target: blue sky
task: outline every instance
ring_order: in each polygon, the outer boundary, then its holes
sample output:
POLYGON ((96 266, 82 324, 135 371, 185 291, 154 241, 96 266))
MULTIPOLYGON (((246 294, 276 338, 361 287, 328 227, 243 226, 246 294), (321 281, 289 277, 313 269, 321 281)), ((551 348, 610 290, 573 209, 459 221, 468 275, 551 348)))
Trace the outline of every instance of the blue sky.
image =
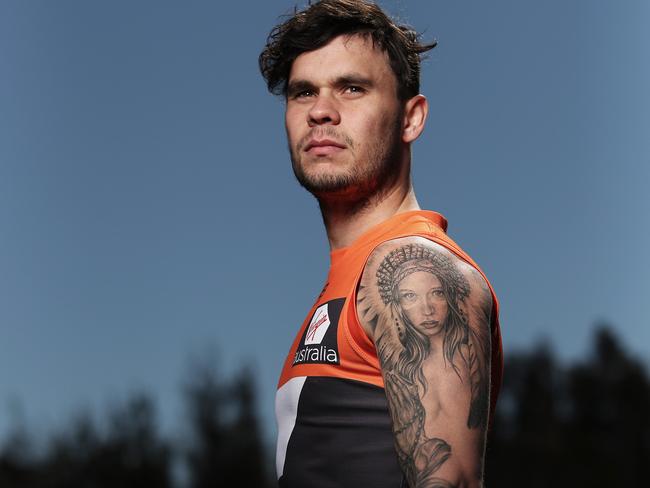
MULTIPOLYGON (((294 182, 285 142, 282 101, 266 93, 256 62, 270 28, 295 5, 290 1, 248 2, 70 1, 2 2, 0 11, 0 435, 16 420, 17 405, 28 425, 43 432, 62 425, 80 407, 99 409, 137 389, 149 390, 159 405, 163 428, 173 432, 182 417, 180 390, 190 356, 211 354, 225 374, 252 363, 260 388, 260 407, 268 435, 273 436, 272 402, 281 363, 299 324, 321 288, 328 266, 328 246, 316 202, 294 182)), ((642 358, 650 358, 649 201, 650 163, 650 4, 643 1, 437 1, 386 1, 379 4, 440 43, 422 67, 422 89, 431 107, 426 131, 414 147, 414 183, 421 207, 444 213, 450 222, 449 234, 476 259, 490 278, 500 299, 505 352, 547 337, 564 359, 585 354, 595 321, 610 321, 632 351, 642 358)))

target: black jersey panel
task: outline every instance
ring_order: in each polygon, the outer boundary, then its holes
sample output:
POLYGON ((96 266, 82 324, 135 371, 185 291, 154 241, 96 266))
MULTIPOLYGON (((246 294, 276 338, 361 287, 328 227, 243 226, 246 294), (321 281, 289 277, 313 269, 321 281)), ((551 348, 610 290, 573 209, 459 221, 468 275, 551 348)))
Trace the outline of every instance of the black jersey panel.
POLYGON ((278 485, 283 488, 401 488, 402 474, 398 464, 385 394, 382 388, 358 381, 328 377, 308 377, 303 387, 297 409, 296 423, 288 443, 283 473, 278 485))

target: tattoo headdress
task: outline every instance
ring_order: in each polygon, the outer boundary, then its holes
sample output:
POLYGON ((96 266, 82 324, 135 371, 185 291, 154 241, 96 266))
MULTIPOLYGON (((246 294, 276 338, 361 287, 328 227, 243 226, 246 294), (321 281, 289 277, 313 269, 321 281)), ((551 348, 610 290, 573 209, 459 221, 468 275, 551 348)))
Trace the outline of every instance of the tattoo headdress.
POLYGON ((388 254, 379 267, 376 275, 380 295, 385 305, 395 301, 397 296, 396 291, 399 284, 403 279, 415 272, 421 271, 430 273, 438 277, 449 299, 453 301, 466 298, 469 294, 469 284, 450 259, 442 253, 434 252, 422 245, 412 245, 399 248, 388 254))

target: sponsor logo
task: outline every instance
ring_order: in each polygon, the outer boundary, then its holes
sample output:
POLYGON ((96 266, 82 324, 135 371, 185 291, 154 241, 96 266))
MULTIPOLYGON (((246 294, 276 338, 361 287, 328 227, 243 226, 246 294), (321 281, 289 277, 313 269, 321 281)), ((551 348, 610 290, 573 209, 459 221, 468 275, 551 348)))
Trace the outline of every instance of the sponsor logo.
POLYGON ((316 309, 313 316, 306 334, 304 344, 307 345, 320 344, 331 323, 328 314, 328 304, 326 303, 316 309))
POLYGON ((339 318, 345 298, 338 298, 325 303, 317 307, 312 316, 308 325, 304 331, 300 342, 294 356, 292 365, 307 364, 339 364, 340 360, 338 351, 337 334, 339 318))

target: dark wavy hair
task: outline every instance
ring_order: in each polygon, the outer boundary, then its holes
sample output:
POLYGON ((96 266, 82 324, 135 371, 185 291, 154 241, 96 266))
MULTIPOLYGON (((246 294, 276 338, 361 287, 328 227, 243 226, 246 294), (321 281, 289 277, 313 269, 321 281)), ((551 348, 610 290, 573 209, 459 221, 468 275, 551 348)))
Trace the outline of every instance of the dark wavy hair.
POLYGON ((373 46, 378 47, 388 55, 391 68, 397 79, 398 98, 403 101, 419 94, 420 63, 422 54, 437 46, 436 40, 426 45, 420 42, 420 35, 409 26, 397 24, 374 3, 364 0, 321 0, 312 4, 311 0, 304 11, 295 10, 287 20, 273 28, 267 39, 266 45, 259 57, 259 66, 270 93, 286 96, 287 83, 293 61, 302 53, 318 49, 340 35, 359 35, 372 38, 373 46))

